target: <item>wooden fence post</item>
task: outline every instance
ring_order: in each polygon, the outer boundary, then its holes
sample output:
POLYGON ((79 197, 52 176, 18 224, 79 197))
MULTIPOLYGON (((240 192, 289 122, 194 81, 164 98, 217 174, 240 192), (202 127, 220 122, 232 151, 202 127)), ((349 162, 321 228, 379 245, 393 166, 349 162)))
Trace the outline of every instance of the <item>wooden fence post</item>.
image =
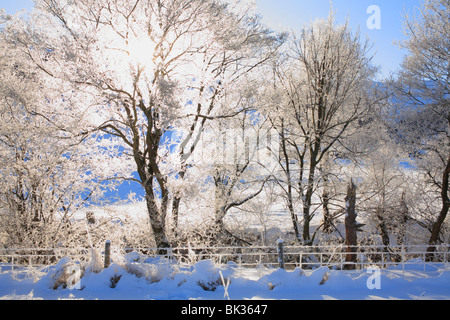
POLYGON ((277 241, 277 245, 278 259, 279 268, 284 269, 285 269, 284 256, 284 243, 282 239, 280 237, 277 241))
POLYGON ((104 264, 104 268, 108 268, 110 264, 111 258, 111 254, 110 250, 111 248, 111 244, 110 240, 107 240, 105 243, 105 253, 104 264))

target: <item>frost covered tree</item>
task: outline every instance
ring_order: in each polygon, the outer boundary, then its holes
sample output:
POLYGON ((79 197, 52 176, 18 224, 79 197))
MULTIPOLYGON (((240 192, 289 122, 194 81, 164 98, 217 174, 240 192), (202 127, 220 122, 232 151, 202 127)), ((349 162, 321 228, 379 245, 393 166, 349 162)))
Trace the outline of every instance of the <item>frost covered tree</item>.
POLYGON ((114 187, 115 183, 112 179, 115 174, 108 169, 118 158, 114 156, 117 150, 110 146, 93 143, 99 136, 87 137, 78 129, 83 115, 73 112, 72 98, 76 98, 60 84, 41 72, 31 60, 16 39, 17 25, 21 23, 19 17, 9 17, 0 31, 0 134, 0 196, 1 232, 7 235, 3 244, 10 246, 54 246, 60 242, 65 242, 72 215, 86 203, 99 201, 101 196, 108 187, 114 187))
POLYGON ((393 87, 395 91, 395 97, 393 101, 397 134, 396 138, 400 140, 411 155, 411 160, 420 171, 427 176, 429 183, 440 197, 441 207, 440 211, 437 215, 433 211, 434 221, 430 229, 429 251, 434 251, 434 245, 442 241, 441 232, 450 207, 449 192, 450 158, 450 105, 449 101, 450 55, 450 4, 449 0, 428 0, 423 2, 416 15, 406 17, 404 23, 404 33, 408 38, 399 45, 408 51, 393 87))
POLYGON ((262 192, 268 180, 272 178, 272 174, 269 163, 271 158, 270 149, 277 149, 278 140, 269 145, 268 140, 275 139, 268 127, 267 122, 260 118, 256 112, 252 113, 244 113, 230 121, 222 124, 227 126, 227 131, 220 133, 214 137, 219 137, 219 142, 217 146, 217 155, 213 158, 214 164, 210 167, 214 192, 214 211, 215 227, 218 231, 230 234, 225 227, 225 221, 226 216, 229 211, 238 209, 252 200, 257 199, 262 192))
MULTIPOLYGON (((222 24, 212 27, 221 29, 218 39, 212 39, 219 45, 216 49, 209 48, 204 54, 201 74, 195 82, 195 86, 189 86, 188 93, 188 108, 186 108, 186 116, 178 121, 177 133, 181 133, 180 142, 177 148, 181 161, 177 180, 183 180, 189 167, 193 165, 190 156, 198 149, 199 141, 205 128, 221 128, 220 132, 215 131, 220 136, 228 135, 227 130, 237 132, 232 124, 243 118, 249 118, 248 113, 256 112, 254 102, 257 96, 257 89, 265 77, 259 72, 260 68, 275 58, 275 54, 286 39, 284 34, 275 34, 260 23, 260 17, 251 15, 251 6, 238 2, 230 7, 235 16, 231 19, 222 20, 222 24), (233 32, 234 39, 229 38, 229 32, 233 32), (232 25, 239 25, 237 29, 232 25), (231 23, 231 27, 226 23, 231 23)), ((172 213, 175 226, 176 226, 181 198, 175 189, 173 199, 172 213)), ((238 134, 235 138, 239 140, 242 135, 238 134)), ((209 150, 202 150, 201 153, 206 154, 209 150)), ((214 158, 214 154, 210 154, 211 158, 214 158)), ((205 147, 204 143, 201 148, 205 147)))
POLYGON ((230 116, 241 111, 216 108, 216 104, 241 76, 248 73, 271 56, 274 44, 281 40, 262 25, 257 17, 250 15, 247 6, 239 1, 231 3, 208 0, 133 1, 115 0, 93 1, 37 0, 36 9, 17 37, 32 61, 46 74, 67 84, 77 95, 78 112, 89 114, 90 120, 82 124, 85 133, 101 131, 120 140, 124 155, 134 162, 137 174, 132 180, 138 182, 144 189, 150 223, 157 247, 167 247, 169 243, 166 227, 166 221, 171 198, 175 200, 172 205, 176 220, 180 199, 176 189, 171 188, 172 183, 186 174, 185 161, 194 145, 205 121, 220 116, 230 116), (173 152, 175 145, 181 146, 180 152, 173 152), (173 139, 178 133, 183 133, 182 139, 173 139))
POLYGON ((204 230, 199 230, 195 232, 205 243, 212 244, 248 243, 248 240, 241 239, 233 233, 227 220, 228 213, 232 212, 238 216, 242 206, 248 206, 255 201, 259 201, 259 197, 272 173, 264 164, 268 159, 269 138, 274 140, 271 146, 274 149, 278 147, 275 132, 270 132, 270 127, 267 120, 258 112, 257 92, 262 79, 253 78, 251 82, 247 77, 244 81, 238 81, 239 85, 233 91, 228 91, 222 100, 218 102, 218 106, 224 106, 237 105, 239 112, 231 116, 225 115, 219 115, 202 125, 204 133, 200 136, 191 155, 186 161, 186 172, 185 183, 190 183, 190 190, 200 189, 196 197, 198 202, 203 196, 207 198, 201 202, 206 217, 202 222, 205 226, 204 230))
MULTIPOLYGON (((311 25, 303 28, 299 36, 294 39, 287 62, 276 69, 276 86, 279 91, 275 94, 280 99, 271 111, 274 125, 279 131, 281 138, 281 163, 287 185, 288 202, 295 227, 297 223, 294 208, 294 197, 299 197, 302 205, 303 228, 301 237, 304 243, 310 243, 310 222, 315 213, 313 199, 318 183, 318 171, 320 166, 340 142, 344 140, 350 127, 377 102, 368 94, 373 85, 372 80, 376 70, 371 64, 370 47, 367 42, 362 42, 359 33, 353 34, 347 25, 336 25, 332 13, 328 19, 317 21, 311 25)), ((299 227, 296 233, 300 237, 299 227)))
MULTIPOLYGON (((381 243, 387 248, 391 244, 391 239, 396 239, 395 244, 400 245, 404 243, 408 218, 408 210, 405 201, 406 192, 408 184, 405 171, 408 169, 402 167, 400 163, 400 157, 395 154, 396 150, 390 144, 381 142, 381 139, 378 147, 367 154, 362 159, 363 164, 359 166, 359 170, 354 170, 355 175, 358 172, 363 181, 360 186, 361 200, 358 206, 359 211, 364 212, 365 220, 369 225, 369 230, 371 225, 376 228, 374 234, 378 234, 381 239, 381 243)), ((378 242, 375 238, 370 241, 378 242)), ((374 134, 375 137, 380 135, 374 134)))

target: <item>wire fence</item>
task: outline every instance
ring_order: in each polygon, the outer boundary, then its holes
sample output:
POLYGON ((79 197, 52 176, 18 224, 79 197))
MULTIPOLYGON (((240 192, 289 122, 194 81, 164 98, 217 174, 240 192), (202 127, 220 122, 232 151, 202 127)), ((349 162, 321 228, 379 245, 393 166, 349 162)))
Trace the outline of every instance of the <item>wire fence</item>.
MULTIPOLYGON (((352 254, 354 258, 351 262, 347 261, 348 246, 342 245, 318 246, 284 246, 280 241, 276 246, 227 247, 181 247, 165 249, 157 248, 120 248, 108 245, 109 252, 105 252, 105 248, 94 248, 104 257, 115 260, 115 257, 133 255, 132 262, 137 263, 145 263, 149 258, 162 257, 183 265, 192 265, 199 261, 210 260, 219 265, 232 263, 242 267, 249 268, 261 266, 289 269, 299 268, 304 269, 312 269, 325 266, 334 269, 364 269, 370 266, 376 266, 382 269, 399 265, 403 267, 414 264, 421 264, 425 269, 428 264, 440 263, 445 269, 450 269, 449 244, 436 245, 433 253, 428 252, 429 245, 379 246, 361 246, 353 247, 352 254)), ((0 273, 21 268, 44 267, 54 265, 63 257, 67 257, 86 266, 92 258, 93 252, 92 248, 2 248, 0 252, 0 273)))
POLYGON ((87 264, 90 260, 92 256, 92 252, 91 248, 84 248, 78 247, 80 248, 0 248, 0 272, 24 268, 39 268, 54 265, 62 258, 67 257, 82 264, 87 264))

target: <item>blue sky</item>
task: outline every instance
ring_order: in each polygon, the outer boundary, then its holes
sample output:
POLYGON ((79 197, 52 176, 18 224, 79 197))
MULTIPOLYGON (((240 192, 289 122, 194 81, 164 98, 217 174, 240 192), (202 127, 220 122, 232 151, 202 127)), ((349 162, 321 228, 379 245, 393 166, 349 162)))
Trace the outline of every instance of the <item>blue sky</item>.
POLYGON ((0 8, 4 8, 6 11, 6 13, 11 14, 23 9, 31 10, 33 6, 34 2, 31 0, 0 0, 0 8))
MULTIPOLYGON (((421 0, 393 0, 389 1, 371 0, 333 0, 332 3, 338 23, 343 23, 348 19, 352 30, 361 32, 363 38, 367 37, 374 45, 374 64, 381 66, 380 78, 384 77, 395 71, 401 63, 405 51, 400 50, 393 42, 404 39, 402 31, 402 18, 405 12, 413 13, 414 7, 419 6, 421 0), (366 10, 372 5, 376 5, 380 10, 380 29, 368 29, 367 20, 373 15, 366 10)), ((317 18, 324 18, 328 16, 330 5, 330 0, 255 0, 258 12, 262 14, 264 20, 272 29, 281 30, 298 31, 304 25, 317 18)), ((13 13, 22 9, 32 10, 33 0, 0 0, 0 8, 5 8, 7 13, 13 13)))
MULTIPOLYGON (((389 1, 371 0, 332 0, 333 9, 336 13, 336 18, 338 23, 345 23, 348 18, 349 24, 353 31, 360 31, 363 39, 367 37, 374 46, 374 64, 381 67, 380 77, 384 77, 388 76, 390 72, 395 72, 399 66, 406 52, 398 48, 393 42, 405 39, 402 30, 402 22, 405 13, 414 14, 414 8, 420 5, 420 0, 393 0, 389 1), (373 5, 378 6, 380 15, 380 29, 369 29, 367 26, 367 20, 373 15, 373 11, 367 14, 367 9, 373 5)), ((257 9, 263 16, 263 20, 270 26, 275 29, 279 29, 284 28, 288 30, 298 31, 304 25, 318 18, 327 18, 330 8, 330 0, 256 0, 257 9)))

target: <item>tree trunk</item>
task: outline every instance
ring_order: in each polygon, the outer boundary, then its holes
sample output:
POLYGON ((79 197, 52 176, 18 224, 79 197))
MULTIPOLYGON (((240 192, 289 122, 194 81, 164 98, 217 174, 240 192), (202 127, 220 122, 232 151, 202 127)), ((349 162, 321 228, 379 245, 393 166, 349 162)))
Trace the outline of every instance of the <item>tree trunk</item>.
POLYGON ((282 119, 281 138, 281 144, 282 150, 286 165, 285 169, 285 173, 287 178, 287 196, 288 208, 290 212, 291 218, 296 239, 300 241, 300 235, 297 216, 295 213, 293 204, 292 187, 291 173, 290 169, 289 156, 287 151, 284 125, 284 121, 282 119))
MULTIPOLYGON (((179 208, 181 201, 181 197, 179 193, 175 193, 173 196, 172 205, 172 221, 173 225, 172 228, 173 234, 175 238, 176 239, 178 235, 178 230, 179 212, 179 208)), ((181 164, 181 169, 179 172, 179 178, 183 181, 187 170, 186 164, 186 160, 184 158, 184 152, 182 149, 180 152, 180 158, 182 159, 181 164)), ((192 154, 194 150, 194 146, 192 147, 191 148, 191 154, 192 154)), ((191 133, 193 129, 194 128, 191 128, 191 133)))
POLYGON ((329 202, 330 198, 329 197, 329 193, 325 186, 322 194, 323 208, 323 229, 325 233, 331 234, 333 230, 332 216, 329 209, 329 202))
POLYGON ((307 189, 303 201, 303 239, 305 244, 309 245, 311 241, 310 230, 309 232, 311 218, 310 214, 310 210, 312 202, 312 197, 314 190, 315 172, 317 163, 316 162, 316 156, 312 157, 309 169, 307 189))
POLYGON ((178 235, 178 228, 179 212, 179 208, 181 200, 181 198, 179 195, 175 195, 172 202, 172 220, 173 224, 172 228, 175 239, 178 235))
POLYGON ((388 230, 384 217, 384 210, 381 208, 377 208, 377 214, 376 214, 378 221, 378 228, 381 235, 382 241, 383 244, 385 248, 383 249, 387 250, 390 244, 390 242, 388 230))
MULTIPOLYGON (((154 237, 155 243, 157 248, 161 248, 158 253, 161 254, 165 254, 170 246, 166 233, 165 226, 165 220, 167 212, 168 202, 168 191, 165 185, 165 181, 163 177, 156 177, 161 190, 161 206, 159 209, 158 207, 153 188, 153 182, 155 175, 151 164, 147 163, 138 150, 136 146, 135 150, 135 154, 134 158, 138 169, 138 173, 140 177, 141 183, 145 192, 145 196, 150 225, 154 237)), ((149 157, 149 161, 155 161, 156 157, 152 158, 149 157)))
POLYGON ((408 218, 408 208, 406 202, 406 194, 407 193, 403 192, 401 198, 398 222, 397 231, 398 229, 397 238, 397 245, 403 245, 405 241, 406 229, 406 225, 408 218))
POLYGON ((163 220, 164 216, 160 213, 153 195, 146 195, 147 208, 149 216, 150 223, 151 229, 153 233, 155 242, 156 243, 156 247, 160 249, 158 254, 165 254, 165 249, 170 247, 166 234, 165 228, 165 224, 163 220))
MULTIPOLYGON (((310 213, 312 201, 312 197, 314 192, 315 174, 318 163, 318 157, 321 147, 322 142, 321 138, 316 138, 315 142, 309 147, 310 151, 309 164, 308 180, 307 183, 306 192, 303 198, 303 240, 306 245, 311 245, 311 238, 309 229, 311 217, 310 213)), ((318 126, 320 129, 320 124, 318 126)))
POLYGON ((330 194, 329 187, 329 179, 328 175, 329 169, 329 156, 327 152, 323 157, 322 164, 319 169, 321 173, 323 180, 322 200, 323 216, 323 228, 324 232, 330 234, 333 230, 332 216, 329 209, 330 194))
POLYGON ((442 226, 448 213, 450 206, 450 202, 448 194, 449 188, 450 161, 450 156, 449 156, 446 167, 443 173, 442 188, 441 190, 442 208, 439 215, 437 221, 433 225, 431 235, 428 244, 427 252, 428 252, 427 256, 427 260, 432 260, 433 256, 433 252, 437 249, 435 247, 437 243, 439 238, 439 234, 442 226))
MULTIPOLYGON (((356 187, 352 180, 347 188, 346 205, 347 211, 345 219, 346 237, 347 253, 345 262, 356 263, 356 248, 357 242, 356 219, 355 205, 356 203, 356 187)), ((346 266, 346 269, 354 269, 356 265, 350 264, 346 266)))

